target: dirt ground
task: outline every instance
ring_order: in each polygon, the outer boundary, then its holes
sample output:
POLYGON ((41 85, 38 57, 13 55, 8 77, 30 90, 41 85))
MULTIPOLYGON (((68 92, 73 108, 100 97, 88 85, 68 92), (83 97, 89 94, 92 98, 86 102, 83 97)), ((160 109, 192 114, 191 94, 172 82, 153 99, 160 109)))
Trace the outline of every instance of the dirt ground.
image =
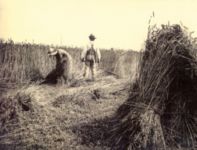
POLYGON ((110 138, 110 130, 113 123, 113 115, 119 106, 127 99, 130 80, 124 79, 118 79, 112 75, 106 75, 100 74, 94 82, 86 80, 80 77, 73 83, 69 87, 64 85, 45 85, 33 84, 19 88, 21 89, 12 89, 3 95, 4 99, 10 101, 9 106, 6 110, 1 113, 1 116, 10 116, 1 123, 0 136, 0 149, 13 150, 30 150, 34 149, 47 150, 105 150, 110 149, 111 143, 110 138))

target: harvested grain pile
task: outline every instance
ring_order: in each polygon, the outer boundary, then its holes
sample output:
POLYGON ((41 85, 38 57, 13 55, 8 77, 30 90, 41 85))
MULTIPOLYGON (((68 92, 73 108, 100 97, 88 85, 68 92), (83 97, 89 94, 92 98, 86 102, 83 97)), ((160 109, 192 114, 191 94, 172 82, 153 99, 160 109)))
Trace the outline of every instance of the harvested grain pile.
POLYGON ((114 147, 118 149, 151 149, 149 150, 158 149, 195 149, 197 145, 197 119, 196 115, 197 101, 196 96, 197 98, 197 63, 195 55, 196 46, 195 39, 178 25, 162 25, 162 30, 155 27, 150 28, 146 42, 146 46, 139 63, 139 74, 131 89, 130 97, 118 110, 116 114, 117 119, 117 123, 113 129, 113 137, 116 141, 114 147))
POLYGON ((113 72, 120 78, 131 78, 131 80, 134 75, 135 75, 137 66, 138 66, 137 63, 139 59, 139 54, 136 52, 131 51, 127 51, 123 53, 118 57, 118 58, 115 64, 115 66, 113 72))
POLYGON ((44 116, 39 115, 45 113, 41 110, 39 105, 32 99, 31 95, 28 95, 24 93, 17 93, 14 97, 10 97, 4 96, 6 97, 1 97, 0 102, 0 149, 27 149, 27 147, 31 144, 33 137, 30 135, 32 130, 35 128, 35 124, 37 124, 44 121, 44 116))
MULTIPOLYGON (((67 147, 69 140, 69 134, 65 135, 62 131, 60 126, 60 122, 58 122, 56 117, 54 117, 54 112, 49 110, 46 106, 41 105, 37 99, 36 95, 36 91, 34 91, 34 94, 29 93, 24 88, 15 94, 11 96, 2 98, 0 100, 0 147, 1 150, 14 150, 39 149, 45 150, 46 149, 69 149, 67 147)), ((57 114, 60 115, 62 114, 57 114)))

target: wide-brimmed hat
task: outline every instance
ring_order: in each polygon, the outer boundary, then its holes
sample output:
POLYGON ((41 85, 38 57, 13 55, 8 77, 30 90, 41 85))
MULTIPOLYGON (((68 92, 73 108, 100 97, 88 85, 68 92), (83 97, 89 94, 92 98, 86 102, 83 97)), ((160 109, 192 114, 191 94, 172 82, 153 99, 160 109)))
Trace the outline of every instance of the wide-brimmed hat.
POLYGON ((92 34, 90 34, 89 37, 90 41, 93 41, 97 38, 92 34))
POLYGON ((48 54, 49 56, 56 55, 58 51, 57 50, 53 48, 49 48, 48 54))

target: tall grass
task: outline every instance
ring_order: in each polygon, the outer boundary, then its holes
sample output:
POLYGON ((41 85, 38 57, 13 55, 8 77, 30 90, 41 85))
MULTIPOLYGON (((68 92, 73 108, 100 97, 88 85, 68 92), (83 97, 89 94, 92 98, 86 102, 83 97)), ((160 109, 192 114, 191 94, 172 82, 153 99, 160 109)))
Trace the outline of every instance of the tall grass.
MULTIPOLYGON (((50 45, 28 44, 25 43, 15 44, 12 42, 4 42, 0 41, 0 80, 3 81, 13 83, 13 82, 20 83, 40 80, 46 77, 49 72, 52 71, 56 63, 54 58, 49 58, 47 54, 50 45)), ((115 73, 119 74, 118 70, 123 69, 125 65, 128 66, 134 59, 128 60, 137 54, 132 51, 126 54, 132 57, 124 61, 118 61, 124 51, 118 50, 101 50, 102 59, 100 65, 99 63, 99 68, 105 71, 115 72, 115 73), (121 63, 121 65, 117 66, 117 63, 121 63)), ((56 48, 61 48, 67 50, 71 55, 73 59, 73 65, 74 75, 81 73, 83 66, 82 62, 80 60, 80 56, 82 49, 75 47, 74 48, 62 46, 56 48)), ((129 69, 124 69, 127 70, 129 69)))
POLYGON ((53 68, 55 63, 53 59, 50 59, 47 55, 48 48, 47 46, 39 45, 21 44, 5 43, 1 43, 0 54, 1 52, 0 61, 0 69, 1 75, 0 73, 0 78, 6 81, 7 82, 19 82, 21 83, 26 82, 32 80, 37 80, 43 77, 53 68))

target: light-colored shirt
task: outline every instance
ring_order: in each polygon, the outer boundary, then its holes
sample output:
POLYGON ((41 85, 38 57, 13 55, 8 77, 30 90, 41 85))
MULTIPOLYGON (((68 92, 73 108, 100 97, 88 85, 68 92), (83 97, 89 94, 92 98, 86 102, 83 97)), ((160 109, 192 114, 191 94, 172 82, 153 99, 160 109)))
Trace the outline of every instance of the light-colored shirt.
MULTIPOLYGON (((86 56, 87 51, 91 48, 91 44, 90 46, 88 46, 82 50, 81 57, 81 59, 84 59, 86 56)), ((95 49, 99 62, 101 60, 101 56, 100 49, 96 48, 95 47, 94 45, 94 49, 95 49)))

